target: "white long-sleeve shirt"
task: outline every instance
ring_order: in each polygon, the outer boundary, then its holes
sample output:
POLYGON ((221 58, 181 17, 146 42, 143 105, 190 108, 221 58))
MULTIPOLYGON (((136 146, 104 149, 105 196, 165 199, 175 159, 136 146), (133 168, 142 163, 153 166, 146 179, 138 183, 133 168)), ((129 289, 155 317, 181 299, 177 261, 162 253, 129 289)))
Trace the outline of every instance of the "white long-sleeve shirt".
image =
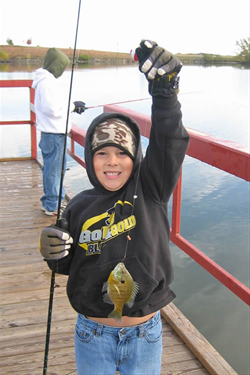
MULTIPOLYGON (((35 106, 36 120, 37 130, 48 133, 64 134, 66 129, 66 124, 68 105, 68 88, 63 88, 60 83, 60 79, 56 78, 49 72, 46 69, 40 68, 35 72, 35 76, 33 81, 32 86, 35 90, 35 106)), ((71 129, 71 122, 69 118, 68 127, 68 133, 71 129)))

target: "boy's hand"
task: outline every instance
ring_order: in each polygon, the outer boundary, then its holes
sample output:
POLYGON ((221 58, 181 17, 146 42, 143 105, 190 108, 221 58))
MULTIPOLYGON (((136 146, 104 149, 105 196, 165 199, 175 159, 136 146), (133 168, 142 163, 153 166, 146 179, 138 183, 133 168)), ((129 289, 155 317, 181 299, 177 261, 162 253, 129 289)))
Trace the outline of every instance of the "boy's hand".
POLYGON ((57 260, 62 258, 68 255, 70 249, 74 239, 70 235, 70 233, 64 230, 52 225, 44 228, 41 234, 39 241, 39 248, 42 256, 47 260, 57 260))
POLYGON ((149 40, 142 40, 139 47, 136 50, 136 54, 139 61, 139 70, 144 73, 146 77, 149 82, 149 91, 151 95, 156 96, 166 93, 166 89, 172 89, 177 92, 178 88, 179 79, 177 75, 180 71, 183 65, 181 61, 176 57, 172 54, 163 48, 158 46, 156 42, 149 40))

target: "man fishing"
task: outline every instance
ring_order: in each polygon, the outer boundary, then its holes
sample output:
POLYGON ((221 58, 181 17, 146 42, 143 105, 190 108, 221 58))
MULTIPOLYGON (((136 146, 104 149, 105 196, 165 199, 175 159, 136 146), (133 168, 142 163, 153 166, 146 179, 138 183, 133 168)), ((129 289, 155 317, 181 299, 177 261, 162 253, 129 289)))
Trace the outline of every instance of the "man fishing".
MULTIPOLYGON (((56 216, 58 207, 58 200, 64 149, 65 132, 67 117, 68 94, 58 79, 64 72, 70 61, 66 55, 61 51, 55 48, 49 48, 44 59, 43 67, 36 70, 32 86, 35 90, 35 101, 34 105, 36 116, 36 125, 38 130, 41 131, 41 137, 39 145, 42 153, 43 163, 42 171, 43 173, 43 186, 44 194, 41 198, 41 208, 47 216, 56 216)), ((78 101, 71 104, 71 110, 79 114, 83 113, 85 109, 85 102, 78 101)), ((65 190, 63 187, 61 201, 65 198, 65 190)), ((70 133, 71 125, 69 120, 68 127, 70 133)))
POLYGON ((93 120, 87 131, 85 145, 85 159, 87 173, 93 188, 78 194, 69 203, 62 217, 63 229, 53 226, 47 227, 42 231, 40 241, 40 252, 51 269, 56 261, 56 272, 68 275, 67 294, 72 307, 78 312, 75 334, 75 356, 78 375, 114 375, 117 370, 122 375, 159 375, 161 371, 162 333, 160 309, 172 301, 176 296, 169 286, 174 278, 169 246, 170 232, 167 211, 167 205, 178 179, 189 141, 189 136, 182 123, 181 107, 177 97, 179 82, 178 74, 182 67, 181 61, 152 40, 142 40, 136 51, 140 70, 148 80, 149 92, 152 97, 152 125, 148 148, 144 158, 142 154, 139 127, 130 117, 117 113, 104 113, 93 120))

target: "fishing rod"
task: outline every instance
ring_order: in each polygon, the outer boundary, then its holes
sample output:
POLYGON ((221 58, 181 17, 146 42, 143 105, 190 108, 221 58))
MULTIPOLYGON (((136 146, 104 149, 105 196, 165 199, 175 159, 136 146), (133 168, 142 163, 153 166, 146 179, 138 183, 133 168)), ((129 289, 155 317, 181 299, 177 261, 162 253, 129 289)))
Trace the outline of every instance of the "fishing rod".
MULTIPOLYGON (((81 5, 81 0, 79 0, 79 5, 78 10, 75 40, 73 57, 72 66, 71 77, 69 94, 68 105, 65 133, 65 134, 62 165, 60 185, 58 201, 58 208, 57 215, 56 226, 61 227, 60 211, 61 203, 61 197, 63 185, 63 181, 65 164, 65 157, 67 140, 68 126, 69 116, 70 110, 71 96, 73 79, 73 75, 75 64, 75 58, 77 39, 79 22, 81 5)), ((50 333, 52 317, 53 297, 54 296, 55 282, 56 261, 53 261, 52 266, 50 293, 48 312, 47 325, 46 339, 45 348, 44 358, 43 375, 47 375, 48 359, 49 348, 50 338, 50 333)))
POLYGON ((94 106, 86 107, 85 110, 88 109, 92 109, 105 106, 106 105, 114 105, 127 103, 139 101, 148 100, 152 98, 142 98, 140 99, 136 99, 124 101, 117 102, 111 103, 102 104, 94 106))
MULTIPOLYGON (((87 107, 85 107, 85 110, 90 109, 92 109, 105 106, 107 105, 111 105, 124 104, 134 102, 148 100, 152 99, 151 97, 147 97, 147 98, 134 99, 123 101, 116 102, 110 103, 101 104, 93 106, 87 107)), ((192 94, 201 93, 208 91, 210 89, 205 89, 207 90, 193 91, 180 93, 177 95, 188 95, 192 94)))
POLYGON ((68 125, 70 112, 71 96, 73 80, 73 76, 75 65, 75 60, 76 48, 78 31, 79 21, 80 16, 81 0, 79 0, 79 6, 78 11, 77 22, 75 40, 74 48, 72 65, 71 76, 70 86, 68 102, 67 116, 66 123, 65 134, 64 143, 63 156, 62 165, 61 176, 59 194, 58 201, 57 220, 56 225, 60 227, 60 216, 61 198, 63 186, 63 179, 64 175, 65 161, 66 149, 67 141, 68 125))

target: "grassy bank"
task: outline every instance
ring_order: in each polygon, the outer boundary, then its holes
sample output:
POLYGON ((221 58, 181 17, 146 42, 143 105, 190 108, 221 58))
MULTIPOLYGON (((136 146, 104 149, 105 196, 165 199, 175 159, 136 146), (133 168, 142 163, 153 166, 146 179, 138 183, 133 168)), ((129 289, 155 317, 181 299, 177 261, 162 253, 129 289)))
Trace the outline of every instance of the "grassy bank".
POLYGON ((242 62, 239 56, 223 55, 211 54, 202 53, 198 54, 177 54, 177 55, 184 64, 207 64, 211 63, 216 64, 238 64, 242 62))
MULTIPOLYGON (((47 47, 16 46, 4 45, 0 45, 0 62, 26 64, 41 63, 48 49, 47 47)), ((129 64, 133 63, 130 53, 124 53, 101 51, 77 49, 76 54, 76 61, 84 63, 106 63, 110 64, 117 63, 129 64)), ((239 56, 226 56, 202 53, 198 54, 180 54, 176 54, 184 64, 226 63, 228 64, 241 63, 239 56)), ((73 49, 65 49, 59 49, 66 54, 71 61, 73 58, 73 49)))
MULTIPOLYGON (((0 45, 0 61, 5 62, 23 63, 27 62, 32 63, 41 63, 48 49, 47 47, 41 47, 19 46, 0 45)), ((121 53, 101 51, 90 50, 76 49, 76 60, 82 62, 94 63, 99 61, 108 62, 108 61, 112 62, 117 60, 126 62, 128 63, 132 61, 131 57, 129 53, 121 53)), ((60 48, 60 50, 68 56, 70 60, 72 60, 74 51, 73 49, 68 49, 60 48)))

